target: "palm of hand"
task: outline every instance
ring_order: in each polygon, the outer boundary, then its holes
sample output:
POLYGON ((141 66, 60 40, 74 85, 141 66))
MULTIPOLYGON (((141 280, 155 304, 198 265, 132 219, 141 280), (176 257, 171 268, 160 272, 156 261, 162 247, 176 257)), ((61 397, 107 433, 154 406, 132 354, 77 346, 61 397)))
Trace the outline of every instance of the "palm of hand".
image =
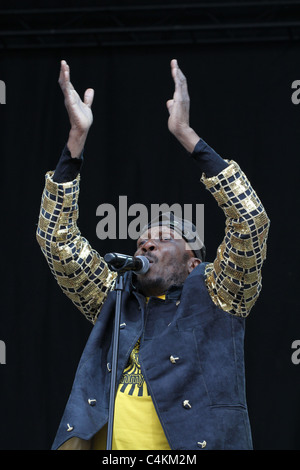
POLYGON ((169 113, 168 126, 170 132, 176 135, 189 126, 189 114, 190 102, 187 85, 186 79, 182 72, 177 65, 177 61, 173 60, 171 63, 171 67, 172 75, 174 80, 175 88, 173 99, 167 101, 167 105, 169 113))
POLYGON ((68 64, 62 60, 59 78, 59 83, 65 98, 65 104, 69 117, 72 129, 75 129, 83 133, 88 131, 93 121, 93 116, 91 108, 94 95, 94 90, 89 88, 84 92, 84 100, 82 101, 79 95, 74 88, 70 80, 70 70, 68 64))
POLYGON ((91 125, 93 121, 93 116, 92 111, 89 105, 83 102, 78 94, 74 88, 69 90, 65 99, 65 105, 67 109, 69 116, 72 128, 75 128, 83 131, 88 130, 91 125))

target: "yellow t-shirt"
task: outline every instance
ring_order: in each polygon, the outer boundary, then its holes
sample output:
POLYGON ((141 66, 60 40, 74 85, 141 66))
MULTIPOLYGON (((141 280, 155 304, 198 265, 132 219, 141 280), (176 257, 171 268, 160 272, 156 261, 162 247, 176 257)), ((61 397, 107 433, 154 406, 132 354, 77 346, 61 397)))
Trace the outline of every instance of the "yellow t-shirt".
MULTIPOLYGON (((139 360, 139 351, 140 341, 138 341, 131 352, 128 364, 124 371, 116 393, 114 419, 112 445, 112 450, 171 450, 161 425, 155 409, 145 381, 141 371, 139 360)), ((106 443, 102 430, 94 436, 93 445, 93 450, 105 449, 106 443)))

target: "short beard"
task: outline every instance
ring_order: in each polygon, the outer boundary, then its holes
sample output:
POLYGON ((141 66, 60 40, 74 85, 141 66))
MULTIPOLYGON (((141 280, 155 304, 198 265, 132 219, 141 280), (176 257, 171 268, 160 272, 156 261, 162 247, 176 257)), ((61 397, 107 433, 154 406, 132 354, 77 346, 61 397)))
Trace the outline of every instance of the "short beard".
MULTIPOLYGON (((162 295, 172 286, 182 286, 186 279, 188 274, 186 269, 179 270, 175 269, 167 278, 162 277, 158 277, 154 279, 149 279, 141 275, 137 277, 137 281, 136 286, 139 292, 148 297, 151 296, 157 296, 162 295)), ((182 260, 184 266, 189 258, 189 254, 185 253, 182 260)))

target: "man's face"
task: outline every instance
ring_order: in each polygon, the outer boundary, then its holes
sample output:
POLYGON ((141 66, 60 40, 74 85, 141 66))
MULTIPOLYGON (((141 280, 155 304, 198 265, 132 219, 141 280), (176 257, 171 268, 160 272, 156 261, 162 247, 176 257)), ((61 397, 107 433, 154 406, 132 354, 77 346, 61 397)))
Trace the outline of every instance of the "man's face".
POLYGON ((150 229, 141 235, 137 243, 137 249, 135 256, 146 256, 151 264, 147 274, 137 275, 139 288, 146 296, 155 295, 162 295, 172 285, 181 285, 185 280, 188 275, 195 266, 191 267, 195 259, 193 253, 186 242, 179 234, 175 232, 167 226, 157 226, 150 229))

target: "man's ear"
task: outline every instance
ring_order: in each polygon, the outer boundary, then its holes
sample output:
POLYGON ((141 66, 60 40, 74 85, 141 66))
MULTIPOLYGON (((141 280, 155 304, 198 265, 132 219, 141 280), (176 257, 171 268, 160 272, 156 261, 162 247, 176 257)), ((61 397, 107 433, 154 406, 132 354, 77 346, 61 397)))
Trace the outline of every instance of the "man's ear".
POLYGON ((189 258, 188 263, 188 272, 191 273, 193 269, 197 266, 202 262, 199 258, 194 257, 190 257, 192 258, 189 258))

